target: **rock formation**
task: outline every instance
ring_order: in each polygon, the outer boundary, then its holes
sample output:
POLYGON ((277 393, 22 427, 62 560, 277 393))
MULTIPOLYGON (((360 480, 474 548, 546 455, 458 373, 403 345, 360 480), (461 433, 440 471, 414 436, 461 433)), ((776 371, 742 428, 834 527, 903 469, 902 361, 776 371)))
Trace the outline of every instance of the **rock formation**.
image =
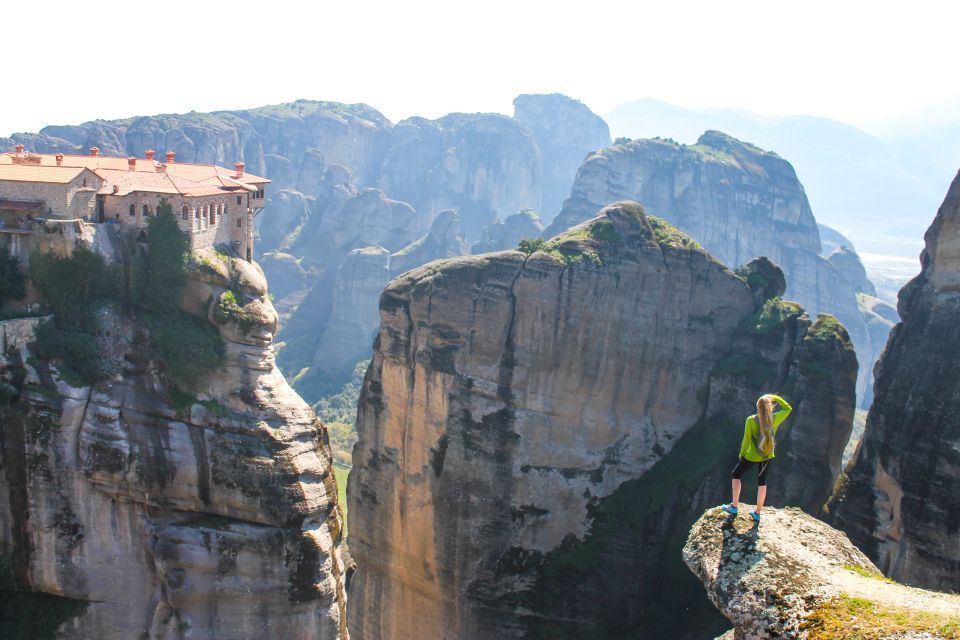
POLYGON ((712 602, 734 626, 730 640, 801 639, 844 640, 852 637, 929 640, 954 636, 948 630, 960 623, 960 597, 905 587, 886 580, 874 565, 840 532, 796 509, 764 509, 762 522, 757 528, 745 517, 732 518, 717 508, 710 509, 694 524, 683 550, 683 560, 702 582, 712 602))
POLYGON ((852 421, 856 362, 844 329, 826 315, 812 323, 797 305, 775 298, 775 287, 755 299, 756 285, 776 282, 778 271, 767 260, 751 263, 740 278, 667 223, 645 215, 636 203, 618 203, 528 255, 515 251, 457 258, 416 269, 393 281, 380 299, 381 328, 359 402, 354 468, 348 489, 352 552, 359 568, 351 584, 349 626, 355 638, 555 638, 698 637, 725 628, 678 557, 689 526, 704 508, 725 498, 745 418, 761 391, 779 390, 793 402, 797 412, 782 433, 770 499, 818 511, 831 490, 852 421))
POLYGON ((450 114, 436 120, 414 117, 398 123, 391 133, 391 147, 383 161, 379 187, 395 198, 410 203, 419 214, 424 228, 431 224, 435 216, 445 209, 454 209, 459 213, 467 238, 478 237, 483 227, 495 219, 526 208, 540 209, 541 154, 529 129, 512 118, 495 114, 450 114))
POLYGON ((521 240, 539 238, 543 233, 544 228, 540 221, 539 216, 533 210, 526 210, 507 217, 503 222, 496 221, 483 230, 481 239, 473 244, 471 253, 485 253, 516 248, 521 240))
POLYGON ((437 259, 465 255, 470 252, 462 234, 460 217, 454 210, 447 210, 440 213, 434 220, 428 233, 409 245, 391 255, 390 262, 390 272, 395 276, 437 259))
POLYGON ((874 286, 867 276, 866 271, 858 255, 850 248, 846 246, 839 246, 827 255, 828 262, 835 267, 848 282, 855 292, 865 293, 876 298, 876 291, 874 286))
MULTIPOLYGON (((204 251, 187 279, 181 306, 201 324, 215 323, 225 344, 225 363, 199 382, 192 395, 172 385, 151 336, 164 328, 152 323, 143 310, 106 302, 97 307, 97 357, 114 366, 116 374, 90 388, 71 381, 60 361, 36 357, 31 331, 4 332, 2 432, 0 488, 0 586, 23 628, 36 628, 35 616, 56 637, 117 639, 240 638, 267 637, 346 639, 344 563, 340 552, 342 526, 326 431, 306 404, 292 391, 274 364, 272 342, 277 320, 261 270, 254 264, 204 251), (237 317, 224 317, 218 312, 231 299, 237 317)), ((76 245, 97 248, 86 233, 76 233, 76 245)), ((70 237, 61 230, 58 242, 70 237)), ((73 247, 57 248, 68 255, 73 247)))
POLYGON ((960 178, 958 174, 926 235, 921 273, 900 291, 898 310, 902 321, 894 328, 876 370, 875 398, 867 418, 866 430, 844 484, 829 510, 833 520, 888 576, 910 584, 947 591, 960 591, 960 442, 960 400, 956 383, 960 376, 960 361, 956 358, 960 345, 960 178))
POLYGON ((606 122, 581 102, 560 94, 537 95, 523 94, 514 99, 514 119, 527 125, 532 132, 543 157, 542 186, 539 211, 543 212, 544 221, 549 223, 560 210, 564 200, 568 196, 579 166, 588 154, 611 144, 609 129, 606 122))
POLYGON ((867 374, 872 368, 868 332, 857 305, 856 288, 832 263, 818 255, 821 248, 817 225, 800 182, 787 160, 717 131, 707 131, 695 145, 679 145, 671 140, 641 139, 618 144, 590 155, 583 163, 561 213, 545 231, 547 238, 592 216, 599 207, 616 200, 633 199, 687 233, 728 266, 736 267, 755 257, 767 256, 783 269, 788 281, 787 297, 801 303, 811 314, 825 312, 835 315, 849 331, 862 365, 857 398, 865 396, 867 374))

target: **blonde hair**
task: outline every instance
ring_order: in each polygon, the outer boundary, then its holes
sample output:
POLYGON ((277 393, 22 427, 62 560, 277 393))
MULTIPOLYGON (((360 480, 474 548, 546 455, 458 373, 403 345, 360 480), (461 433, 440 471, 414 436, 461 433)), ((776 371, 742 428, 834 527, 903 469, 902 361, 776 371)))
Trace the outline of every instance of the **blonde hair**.
POLYGON ((773 407, 774 401, 770 395, 763 395, 758 399, 756 404, 757 410, 756 416, 759 429, 755 437, 755 443, 760 454, 764 457, 768 457, 773 453, 775 444, 775 438, 773 428, 773 407))

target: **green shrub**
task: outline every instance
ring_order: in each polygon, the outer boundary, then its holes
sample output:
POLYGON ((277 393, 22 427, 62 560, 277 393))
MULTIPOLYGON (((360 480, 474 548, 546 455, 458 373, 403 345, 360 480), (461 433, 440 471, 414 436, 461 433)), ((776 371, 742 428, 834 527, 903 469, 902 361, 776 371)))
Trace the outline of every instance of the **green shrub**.
POLYGON ((26 296, 26 278, 20 269, 19 263, 16 257, 12 256, 5 245, 0 246, 0 303, 9 300, 20 300, 26 296))
POLYGON ((69 257, 62 257, 49 253, 35 253, 31 256, 29 270, 30 277, 41 292, 55 315, 58 328, 72 330, 89 329, 93 321, 90 302, 103 289, 110 289, 102 283, 105 266, 102 256, 86 248, 77 247, 69 257))
POLYGON ((608 221, 599 221, 592 224, 588 227, 588 233, 589 237, 606 242, 615 242, 621 240, 621 235, 612 222, 608 221))
POLYGON ((248 330, 255 324, 256 320, 253 314, 247 311, 239 302, 236 294, 231 290, 227 290, 222 295, 214 311, 214 318, 218 323, 225 324, 229 322, 236 322, 244 331, 248 330))
POLYGON ((147 320, 152 340, 171 380, 180 387, 191 388, 223 363, 225 352, 223 341, 216 328, 204 320, 177 310, 164 313, 154 312, 147 315, 147 320))
POLYGON ((90 386, 102 380, 104 376, 96 344, 91 335, 82 331, 58 329, 54 322, 44 322, 37 328, 35 348, 39 357, 48 360, 61 360, 58 369, 65 380, 73 386, 90 386))
POLYGON ((779 297, 775 297, 766 301, 759 311, 750 316, 745 322, 747 327, 759 333, 768 333, 778 330, 788 321, 802 315, 803 307, 794 302, 786 301, 779 297))
POLYGON ((546 243, 545 239, 539 238, 534 238, 532 239, 522 239, 519 243, 517 250, 526 254, 530 255, 538 251, 542 250, 546 243))

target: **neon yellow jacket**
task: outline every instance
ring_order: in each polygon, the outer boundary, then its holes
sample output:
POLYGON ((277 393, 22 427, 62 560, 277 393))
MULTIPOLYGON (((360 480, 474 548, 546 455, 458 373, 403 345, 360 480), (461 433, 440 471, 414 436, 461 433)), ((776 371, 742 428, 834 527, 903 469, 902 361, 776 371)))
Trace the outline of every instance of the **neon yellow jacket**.
MULTIPOLYGON (((775 453, 771 452, 770 456, 766 457, 762 456, 756 447, 755 440, 759 430, 759 425, 755 414, 747 418, 745 422, 744 434, 739 455, 740 457, 752 462, 761 462, 775 458, 775 453)), ((779 427, 783 422, 792 412, 792 406, 779 396, 771 394, 773 398, 780 406, 780 410, 773 413, 773 430, 775 435, 779 427)))

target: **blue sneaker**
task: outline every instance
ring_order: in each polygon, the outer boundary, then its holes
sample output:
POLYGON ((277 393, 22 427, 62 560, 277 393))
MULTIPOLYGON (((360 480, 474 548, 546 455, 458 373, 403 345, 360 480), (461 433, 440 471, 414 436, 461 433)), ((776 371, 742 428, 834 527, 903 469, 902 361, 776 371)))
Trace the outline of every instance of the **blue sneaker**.
POLYGON ((722 504, 722 510, 727 513, 734 516, 738 515, 738 508, 734 507, 730 504, 722 504))
POLYGON ((750 515, 755 523, 759 524, 761 519, 761 515, 756 512, 757 511, 751 510, 750 515))

